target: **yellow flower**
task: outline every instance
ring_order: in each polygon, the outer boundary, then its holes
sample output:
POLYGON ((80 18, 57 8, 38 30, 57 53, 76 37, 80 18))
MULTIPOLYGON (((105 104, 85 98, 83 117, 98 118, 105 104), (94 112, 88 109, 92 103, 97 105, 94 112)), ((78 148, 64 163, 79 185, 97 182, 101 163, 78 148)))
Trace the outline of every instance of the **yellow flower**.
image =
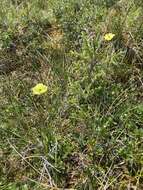
POLYGON ((38 83, 36 86, 31 89, 34 96, 35 95, 40 95, 46 92, 47 92, 47 86, 41 83, 38 83))
POLYGON ((104 38, 106 41, 110 41, 114 38, 115 34, 111 33, 106 33, 108 34, 105 34, 104 38))

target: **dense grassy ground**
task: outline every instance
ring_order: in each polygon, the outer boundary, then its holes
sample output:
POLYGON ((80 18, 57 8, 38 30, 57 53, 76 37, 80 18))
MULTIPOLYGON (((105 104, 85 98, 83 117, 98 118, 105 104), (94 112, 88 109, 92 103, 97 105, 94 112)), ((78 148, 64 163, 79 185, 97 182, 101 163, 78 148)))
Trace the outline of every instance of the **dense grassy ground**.
POLYGON ((143 189, 143 25, 142 21, 143 15, 143 5, 142 0, 69 0, 2 0, 0 4, 0 65, 6 64, 8 68, 0 76, 0 190, 35 190, 50 189, 56 190, 60 189, 103 190, 120 190, 134 189, 139 190, 143 189), (48 90, 44 95, 36 96, 32 95, 31 88, 38 83, 42 83, 48 86, 48 90), (104 40, 104 35, 110 32, 116 36, 109 42, 104 40))

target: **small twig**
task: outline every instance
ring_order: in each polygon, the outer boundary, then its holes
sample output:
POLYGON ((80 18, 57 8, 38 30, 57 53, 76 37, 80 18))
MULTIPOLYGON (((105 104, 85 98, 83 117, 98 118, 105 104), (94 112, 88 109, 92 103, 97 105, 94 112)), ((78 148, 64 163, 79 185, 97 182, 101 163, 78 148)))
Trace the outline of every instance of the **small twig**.
MULTIPOLYGON (((35 168, 32 164, 25 159, 25 157, 23 157, 23 155, 17 151, 16 147, 8 140, 10 139, 7 140, 9 144, 13 149, 25 162, 36 172, 41 175, 41 172, 35 168)), ((44 175, 43 177, 47 180, 47 179, 44 175)))

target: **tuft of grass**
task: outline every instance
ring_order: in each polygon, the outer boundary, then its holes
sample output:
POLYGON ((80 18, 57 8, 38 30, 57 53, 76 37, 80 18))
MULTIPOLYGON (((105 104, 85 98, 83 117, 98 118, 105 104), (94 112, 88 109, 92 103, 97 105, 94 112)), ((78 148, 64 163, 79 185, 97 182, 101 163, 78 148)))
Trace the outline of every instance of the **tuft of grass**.
POLYGON ((21 1, 13 1, 3 0, 0 5, 0 189, 16 190, 43 189, 68 189, 94 189, 143 189, 143 110, 142 95, 143 91, 142 50, 142 1, 109 0, 95 1, 90 0, 54 1, 37 0, 21 1), (39 83, 47 85, 47 91, 40 95, 32 95, 31 88, 39 83), (108 33, 115 34, 114 38, 107 42, 103 37, 108 33))

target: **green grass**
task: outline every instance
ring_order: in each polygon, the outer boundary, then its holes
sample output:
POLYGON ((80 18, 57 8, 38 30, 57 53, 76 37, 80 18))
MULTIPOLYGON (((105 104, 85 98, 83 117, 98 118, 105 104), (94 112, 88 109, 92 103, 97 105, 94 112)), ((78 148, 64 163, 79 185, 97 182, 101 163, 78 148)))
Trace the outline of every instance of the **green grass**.
POLYGON ((47 189, 56 190, 61 189, 102 190, 108 189, 110 190, 143 189, 143 94, 143 40, 143 27, 142 23, 143 9, 142 1, 130 0, 104 0, 100 1, 84 0, 59 1, 33 0, 26 1, 18 0, 3 0, 0 4, 0 65, 5 63, 13 68, 0 75, 0 190, 37 190, 47 189), (38 83, 47 84, 48 90, 45 94, 38 96, 32 95, 31 88, 38 83), (104 41, 104 35, 110 32, 116 35, 110 42, 104 41))

